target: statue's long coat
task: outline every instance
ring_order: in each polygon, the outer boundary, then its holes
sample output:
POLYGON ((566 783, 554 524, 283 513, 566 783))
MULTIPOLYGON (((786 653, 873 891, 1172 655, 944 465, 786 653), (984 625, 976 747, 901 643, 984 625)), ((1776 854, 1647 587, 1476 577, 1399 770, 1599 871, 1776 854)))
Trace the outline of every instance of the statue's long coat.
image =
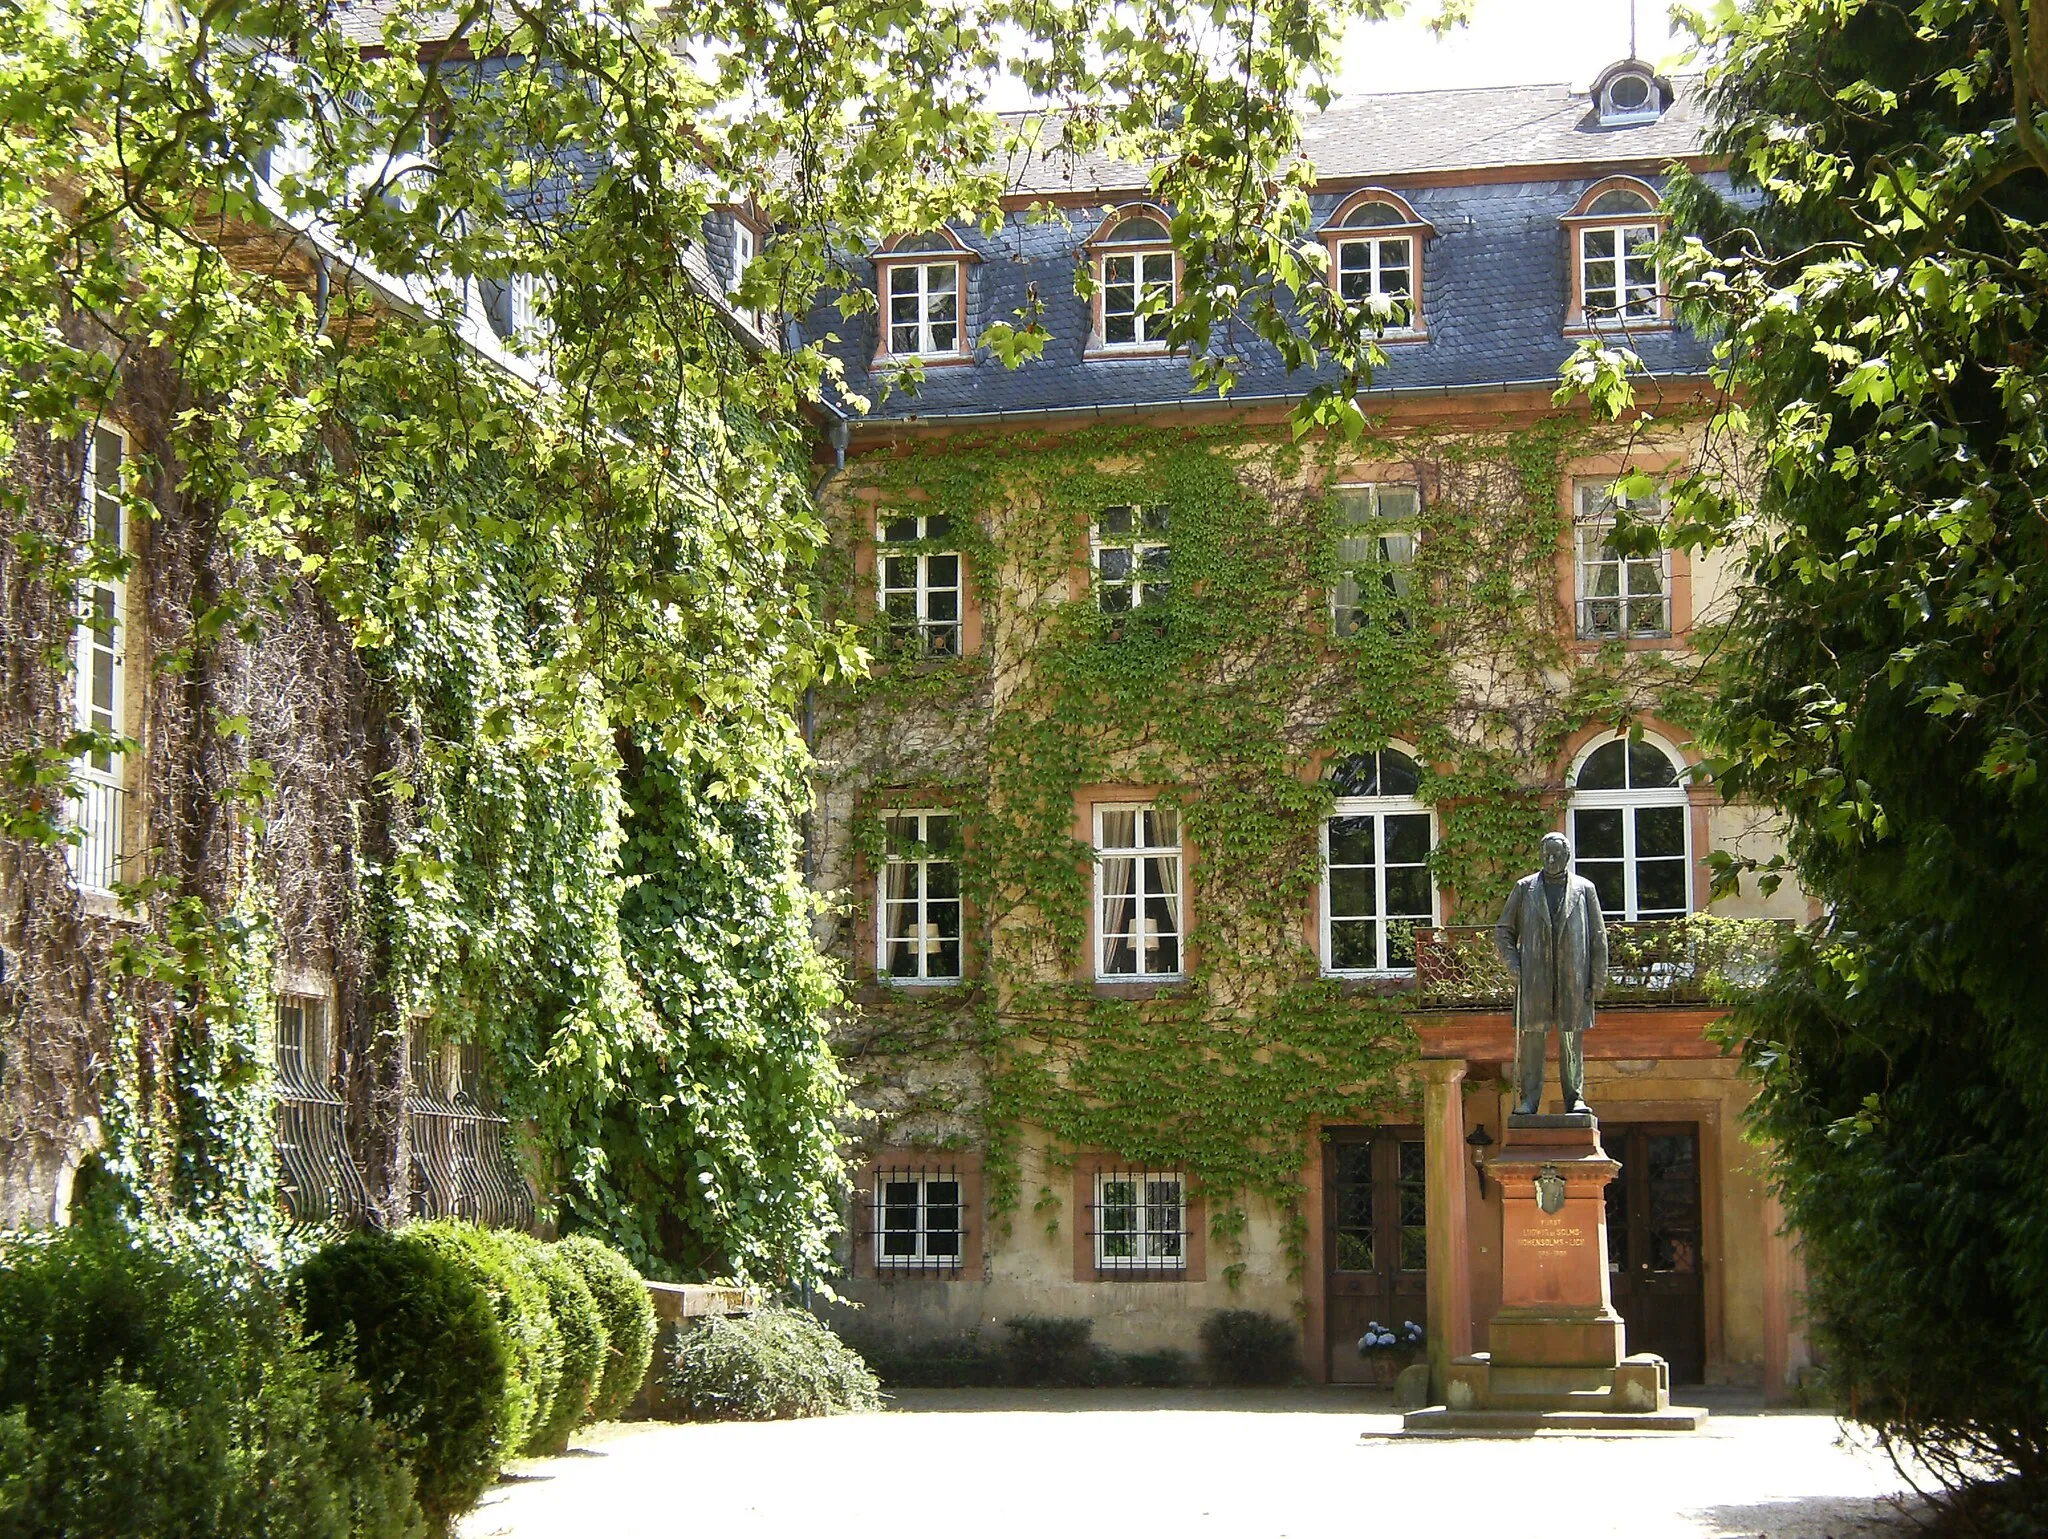
POLYGON ((1607 937, 1596 891, 1587 879, 1569 875, 1560 919, 1553 925, 1540 871, 1516 882, 1495 929, 1495 944, 1512 971, 1519 963, 1515 1010, 1517 1031, 1590 1029, 1594 1022, 1594 997, 1605 980, 1608 961, 1607 937))

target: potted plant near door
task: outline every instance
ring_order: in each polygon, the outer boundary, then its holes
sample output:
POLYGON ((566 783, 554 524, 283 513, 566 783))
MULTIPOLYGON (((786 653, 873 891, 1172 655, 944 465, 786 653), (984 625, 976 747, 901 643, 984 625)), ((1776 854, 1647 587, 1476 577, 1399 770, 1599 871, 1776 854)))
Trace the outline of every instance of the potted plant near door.
POLYGON ((1403 1321, 1399 1327, 1388 1327, 1375 1320, 1369 1322, 1357 1345, 1361 1357, 1370 1368, 1375 1386, 1392 1387, 1404 1367, 1422 1359, 1425 1340, 1424 1329, 1412 1321, 1403 1321))

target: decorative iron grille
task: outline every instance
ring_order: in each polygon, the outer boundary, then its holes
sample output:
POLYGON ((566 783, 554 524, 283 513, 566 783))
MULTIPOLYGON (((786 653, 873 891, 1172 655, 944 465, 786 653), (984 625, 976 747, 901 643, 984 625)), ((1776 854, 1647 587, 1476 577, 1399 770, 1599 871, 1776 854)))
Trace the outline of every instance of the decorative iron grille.
MULTIPOLYGON (((1726 919, 1697 914, 1682 919, 1608 924, 1609 972, 1601 1003, 1686 1004, 1713 1003, 1725 990, 1756 986, 1767 978, 1793 921, 1765 919, 1726 919)), ((1415 992, 1424 1007, 1499 1006, 1513 1003, 1514 981, 1495 949, 1492 926, 1444 926, 1417 930, 1415 992)))
POLYGON ((458 1217, 491 1227, 531 1229, 534 1217, 534 1199, 515 1161, 508 1121, 491 1105, 483 1085, 483 1053, 474 1043, 451 1048, 430 1044, 416 1027, 411 1044, 411 1084, 406 1103, 412 1151, 412 1212, 416 1218, 458 1217))
POLYGON ((1091 1240, 1097 1271, 1118 1273, 1185 1272, 1189 1238, 1185 1177, 1180 1173, 1108 1170, 1096 1173, 1089 1213, 1091 1240))
POLYGON ((368 1213, 367 1191, 347 1145, 344 1103, 332 1086, 333 1054, 325 1001, 316 997, 286 994, 278 999, 276 1044, 276 1140, 280 1194, 288 1220, 293 1226, 359 1222, 368 1213))
POLYGON ((890 1167, 876 1170, 869 1199, 871 1243, 877 1272, 952 1275, 963 1265, 966 1236, 965 1184, 958 1169, 890 1167))
POLYGON ((74 777, 74 792, 68 799, 69 819, 80 835, 66 850, 74 882, 81 891, 110 892, 120 875, 125 793, 121 787, 96 778, 74 777))

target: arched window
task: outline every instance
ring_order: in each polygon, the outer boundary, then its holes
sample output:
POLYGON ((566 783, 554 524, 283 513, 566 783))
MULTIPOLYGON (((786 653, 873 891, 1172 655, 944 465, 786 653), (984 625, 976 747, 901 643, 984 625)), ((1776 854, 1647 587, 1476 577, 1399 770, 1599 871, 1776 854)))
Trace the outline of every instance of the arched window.
POLYGON ((1331 282, 1345 301, 1369 306, 1384 319, 1385 331, 1395 334, 1420 331, 1418 241, 1430 229, 1398 195, 1370 189, 1340 207, 1321 233, 1330 253, 1331 282))
POLYGON ((894 237, 870 256, 876 267, 879 296, 883 310, 879 355, 883 359, 934 358, 963 358, 970 352, 964 306, 968 265, 977 259, 948 230, 940 229, 894 237))
POLYGON ((1683 764, 1675 750, 1648 735, 1634 742, 1618 735, 1592 748, 1581 760, 1572 779, 1571 833, 1576 871, 1594 884, 1606 919, 1631 921, 1677 918, 1689 913, 1691 864, 1689 803, 1683 780, 1683 764))
POLYGON ((1654 190, 1632 177, 1610 179, 1591 188, 1565 221, 1571 233, 1574 324, 1590 327, 1666 320, 1657 247, 1664 223, 1657 210, 1654 190))
POLYGON ((1142 207, 1111 220, 1090 243, 1094 248, 1099 290, 1099 344, 1106 348, 1160 347, 1166 343, 1169 326, 1169 313, 1177 298, 1176 259, 1165 220, 1154 210, 1142 207))
POLYGON ((1390 747, 1341 760, 1328 775, 1337 802, 1323 826, 1324 877, 1321 906, 1321 947, 1324 972, 1337 976, 1356 976, 1409 971, 1415 966, 1415 930, 1436 924, 1436 894, 1428 860, 1434 841, 1434 814, 1419 798, 1420 771, 1413 758, 1396 747, 1390 747))

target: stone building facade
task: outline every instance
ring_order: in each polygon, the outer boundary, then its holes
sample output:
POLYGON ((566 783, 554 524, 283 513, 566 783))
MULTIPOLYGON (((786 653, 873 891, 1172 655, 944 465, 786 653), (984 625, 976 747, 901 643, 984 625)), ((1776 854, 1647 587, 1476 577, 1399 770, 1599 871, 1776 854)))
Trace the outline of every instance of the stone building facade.
POLYGON ((1311 1379, 1384 1378, 1391 1355, 1358 1349, 1369 1325, 1419 1326, 1433 1362, 1480 1347, 1499 1292, 1500 1201, 1479 1163, 1504 1126, 1514 1033, 1488 932, 1506 880, 1534 866, 1538 832, 1567 831, 1617 933, 1616 972, 1588 1051, 1588 1095, 1625 1170, 1609 1195, 1614 1289, 1635 1349, 1664 1352, 1678 1381, 1789 1387, 1802 1363, 1796 1258, 1740 1124, 1749 1090, 1711 1036, 1713 982, 1755 966, 1776 924, 1808 917, 1797 890, 1713 897, 1713 853, 1772 850, 1768 821, 1718 798, 1687 725, 1707 633, 1732 579, 1712 555, 1630 552, 1609 537, 1618 505, 1654 519, 1663 482, 1711 456, 1709 349, 1674 317, 1656 257, 1661 189, 1674 166, 1715 177, 1693 84, 1624 60, 1581 89, 1530 87, 1369 97, 1333 107, 1308 132, 1330 282, 1391 316, 1361 442, 1295 444, 1285 418, 1306 383, 1253 343, 1230 402, 1194 396, 1186 360, 1160 346, 1155 308, 1179 280, 1168 211, 1149 203, 1139 168, 1048 158, 1021 168, 1001 226, 906 235, 871 253, 876 314, 831 321, 851 384, 880 402, 836 431, 822 499, 839 532, 838 598, 881 652, 876 684, 819 701, 815 884, 837 904, 825 938, 856 984, 841 1043, 870 1110, 845 1256, 852 1329, 907 1344, 988 1333, 1018 1314, 1086 1316, 1113 1349, 1192 1348, 1210 1311, 1250 1307, 1297 1322, 1311 1379), (1647 414, 1606 428, 1551 400, 1559 367, 1582 337, 1623 339, 1648 367, 1647 414), (1014 370, 975 350, 980 330, 1037 302, 1045 355, 1014 370), (1231 816, 1261 774, 1274 821, 1231 816), (886 386, 913 357, 923 365, 914 393, 886 386), (1072 297, 1075 264, 1093 266, 1093 296, 1072 297))

